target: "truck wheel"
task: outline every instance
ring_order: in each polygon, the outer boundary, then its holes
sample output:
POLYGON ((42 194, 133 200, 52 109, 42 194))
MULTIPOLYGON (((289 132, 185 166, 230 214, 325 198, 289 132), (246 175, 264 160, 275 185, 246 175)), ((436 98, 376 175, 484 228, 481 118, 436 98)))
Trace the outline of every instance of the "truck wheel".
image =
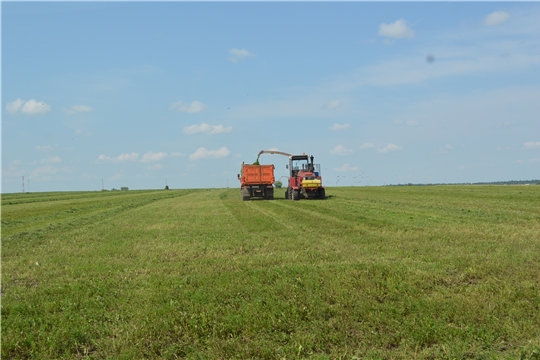
POLYGON ((250 199, 250 197, 248 196, 243 196, 242 199, 244 201, 249 201, 250 199))
POLYGON ((292 192, 291 199, 294 200, 299 200, 299 192, 296 190, 292 190, 292 192))

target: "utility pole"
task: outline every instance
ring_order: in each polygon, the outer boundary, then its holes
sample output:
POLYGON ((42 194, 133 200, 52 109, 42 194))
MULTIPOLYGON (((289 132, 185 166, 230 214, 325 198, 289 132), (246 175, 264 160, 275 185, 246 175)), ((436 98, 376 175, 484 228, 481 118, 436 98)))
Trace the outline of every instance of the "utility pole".
POLYGON ((28 184, 28 191, 30 194, 30 187, 29 182, 30 180, 29 179, 27 180, 28 184))
POLYGON ((25 192, 24 187, 24 176, 22 176, 22 193, 24 193, 25 192))
POLYGON ((102 180, 102 192, 104 190, 104 186, 103 179, 102 180))

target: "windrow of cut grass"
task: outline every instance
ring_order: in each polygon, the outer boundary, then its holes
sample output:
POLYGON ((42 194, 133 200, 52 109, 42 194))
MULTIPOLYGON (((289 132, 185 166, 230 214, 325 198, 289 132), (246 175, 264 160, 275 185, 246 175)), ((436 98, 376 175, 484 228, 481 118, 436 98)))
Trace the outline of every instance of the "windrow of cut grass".
POLYGON ((434 186, 430 187, 344 187, 327 189, 328 200, 305 200, 241 201, 238 189, 147 191, 3 195, 2 200, 2 358, 67 359, 78 358, 113 359, 240 358, 370 358, 377 359, 442 358, 481 358, 532 359, 540 357, 540 186, 434 186))

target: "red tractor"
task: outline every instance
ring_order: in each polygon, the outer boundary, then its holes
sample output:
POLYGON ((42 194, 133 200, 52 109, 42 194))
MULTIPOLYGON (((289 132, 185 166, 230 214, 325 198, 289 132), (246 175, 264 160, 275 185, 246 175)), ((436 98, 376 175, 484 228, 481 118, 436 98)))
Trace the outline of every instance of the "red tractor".
POLYGON ((264 153, 285 155, 289 158, 289 163, 287 167, 289 171, 289 180, 287 190, 285 194, 285 198, 293 200, 298 200, 301 198, 306 198, 325 199, 325 189, 322 185, 322 178, 320 175, 320 164, 314 164, 314 156, 309 156, 305 154, 299 155, 294 155, 278 151, 268 150, 260 150, 259 156, 264 153))

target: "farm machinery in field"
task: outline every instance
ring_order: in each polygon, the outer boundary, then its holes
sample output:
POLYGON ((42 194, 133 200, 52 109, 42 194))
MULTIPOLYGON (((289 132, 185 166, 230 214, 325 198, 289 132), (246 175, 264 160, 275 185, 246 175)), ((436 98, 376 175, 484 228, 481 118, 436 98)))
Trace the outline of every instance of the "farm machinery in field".
POLYGON ((294 155, 280 151, 268 150, 261 150, 258 155, 256 165, 261 154, 275 154, 287 156, 289 159, 289 163, 286 168, 289 170, 288 185, 285 195, 285 198, 293 200, 298 200, 302 198, 326 199, 325 190, 322 184, 322 178, 320 174, 320 164, 314 164, 314 155, 309 156, 305 154, 299 155, 294 155))

